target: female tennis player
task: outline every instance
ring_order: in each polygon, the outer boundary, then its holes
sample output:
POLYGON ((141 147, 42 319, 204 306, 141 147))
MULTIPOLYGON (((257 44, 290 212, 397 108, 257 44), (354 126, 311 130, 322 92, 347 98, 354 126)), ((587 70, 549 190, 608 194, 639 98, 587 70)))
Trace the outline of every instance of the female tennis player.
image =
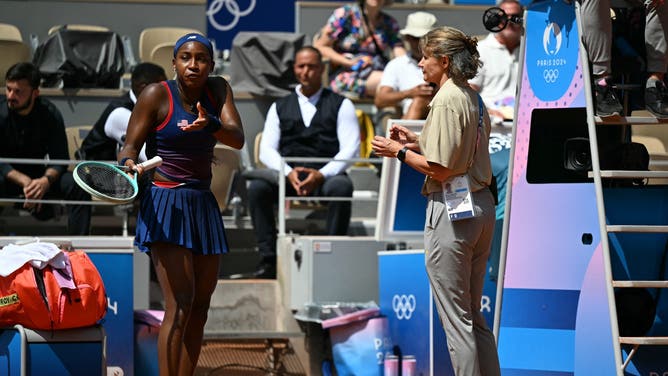
MULTIPOLYGON (((214 68, 212 44, 201 34, 186 34, 175 43, 173 64, 177 79, 149 85, 142 91, 130 118, 125 143, 118 157, 120 164, 133 169, 142 146, 146 141, 148 158, 159 155, 164 162, 153 171, 152 186, 142 197, 136 227, 135 244, 142 251, 150 253, 165 300, 165 315, 158 337, 158 356, 160 375, 192 375, 196 367, 202 343, 203 332, 211 297, 217 282, 220 255, 228 250, 222 219, 215 198, 210 190, 211 166, 214 145, 219 141, 238 150, 244 145, 244 134, 239 114, 234 104, 232 89, 222 77, 208 77, 214 68)), ((137 174, 144 173, 144 168, 137 166, 137 174)))

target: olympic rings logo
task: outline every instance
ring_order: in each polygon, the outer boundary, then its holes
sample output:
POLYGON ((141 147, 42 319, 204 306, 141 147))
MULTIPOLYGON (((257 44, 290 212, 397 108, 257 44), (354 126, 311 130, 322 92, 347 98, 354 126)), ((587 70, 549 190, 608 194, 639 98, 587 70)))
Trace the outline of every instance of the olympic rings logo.
POLYGON ((251 0, 247 8, 243 10, 241 10, 236 0, 212 0, 206 12, 209 21, 214 28, 221 31, 227 31, 235 27, 238 23, 241 17, 249 15, 254 9, 256 5, 256 0, 251 0), (226 10, 233 18, 227 25, 218 22, 215 17, 223 8, 224 6, 226 10))
POLYGON ((559 70, 557 69, 545 69, 543 72, 543 77, 546 83, 555 83, 559 75, 559 70))
POLYGON ((394 295, 392 299, 392 307, 398 319, 400 320, 404 319, 409 320, 416 308, 416 300, 414 294, 407 295, 394 295))

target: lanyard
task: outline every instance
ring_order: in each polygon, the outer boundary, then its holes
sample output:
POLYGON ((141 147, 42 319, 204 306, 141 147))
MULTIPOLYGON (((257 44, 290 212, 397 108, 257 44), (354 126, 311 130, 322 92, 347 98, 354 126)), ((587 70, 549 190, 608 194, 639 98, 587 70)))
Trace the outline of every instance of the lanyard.
POLYGON ((484 103, 480 95, 478 93, 477 95, 479 103, 478 109, 479 107, 479 117, 477 131, 475 147, 473 156, 472 156, 470 161, 467 166, 467 170, 472 166, 474 159, 476 153, 478 148, 483 128, 483 115, 484 103))

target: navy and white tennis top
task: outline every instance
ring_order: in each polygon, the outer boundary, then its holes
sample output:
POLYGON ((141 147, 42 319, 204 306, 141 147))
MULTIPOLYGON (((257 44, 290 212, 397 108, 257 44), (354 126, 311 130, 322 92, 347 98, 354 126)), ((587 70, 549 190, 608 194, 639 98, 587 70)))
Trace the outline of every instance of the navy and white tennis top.
MULTIPOLYGON (((176 182, 191 183, 205 187, 210 186, 211 176, 211 164, 213 156, 213 149, 217 141, 211 132, 204 130, 190 131, 186 132, 179 128, 179 124, 191 124, 197 119, 198 115, 189 112, 183 108, 175 79, 161 82, 169 92, 170 98, 169 111, 165 119, 155 130, 155 137, 152 144, 147 145, 149 158, 156 155, 162 157, 164 163, 156 169, 160 174, 176 182)), ((205 93, 199 100, 209 115, 218 118, 219 114, 219 109, 211 92, 207 87, 205 93)))

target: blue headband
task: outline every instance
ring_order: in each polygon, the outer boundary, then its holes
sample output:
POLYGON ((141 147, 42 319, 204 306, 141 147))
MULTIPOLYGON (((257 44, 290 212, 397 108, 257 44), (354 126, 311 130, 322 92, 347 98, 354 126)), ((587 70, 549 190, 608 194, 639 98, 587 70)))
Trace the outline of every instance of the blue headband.
POLYGON ((196 33, 191 33, 185 35, 178 39, 174 47, 173 53, 175 58, 177 53, 177 52, 184 43, 195 41, 193 42, 198 42, 204 45, 207 49, 212 59, 213 59, 213 48, 211 42, 207 38, 200 34, 196 33))

